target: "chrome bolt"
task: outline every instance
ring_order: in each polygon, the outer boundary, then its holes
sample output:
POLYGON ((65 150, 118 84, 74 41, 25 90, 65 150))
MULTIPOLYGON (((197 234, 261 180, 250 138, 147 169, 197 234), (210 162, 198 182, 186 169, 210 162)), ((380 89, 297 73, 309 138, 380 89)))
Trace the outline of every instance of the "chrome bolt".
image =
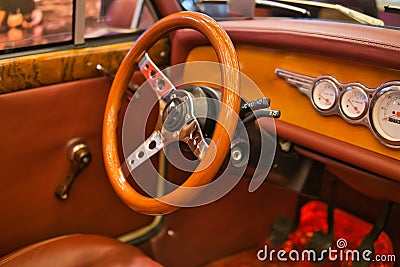
POLYGON ((175 234, 174 230, 171 230, 171 229, 167 231, 167 235, 171 237, 175 235, 175 234))
POLYGON ((240 161, 242 158, 242 151, 238 148, 234 148, 234 150, 232 152, 232 156, 233 160, 238 161, 240 161))

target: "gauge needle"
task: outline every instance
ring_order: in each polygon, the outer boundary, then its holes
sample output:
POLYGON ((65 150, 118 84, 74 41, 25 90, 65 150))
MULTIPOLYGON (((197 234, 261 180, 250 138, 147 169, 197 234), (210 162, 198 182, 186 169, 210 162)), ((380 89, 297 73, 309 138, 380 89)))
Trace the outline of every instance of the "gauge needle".
POLYGON ((319 93, 318 92, 318 96, 323 99, 324 99, 326 103, 330 105, 331 103, 329 99, 325 98, 319 93))
POLYGON ((386 117, 382 119, 385 120, 386 120, 392 117, 396 116, 400 117, 400 112, 398 112, 394 114, 386 117))
POLYGON ((348 101, 357 113, 361 112, 359 111, 357 106, 352 103, 350 99, 348 99, 348 101))

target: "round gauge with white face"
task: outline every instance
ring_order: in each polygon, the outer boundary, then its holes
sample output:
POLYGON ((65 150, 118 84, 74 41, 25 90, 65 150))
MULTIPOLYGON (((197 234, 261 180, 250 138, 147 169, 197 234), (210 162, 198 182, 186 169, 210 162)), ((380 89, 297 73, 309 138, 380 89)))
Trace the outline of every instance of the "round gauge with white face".
POLYGON ((373 100, 372 113, 372 124, 375 131, 384 141, 390 145, 400 146, 400 86, 393 85, 384 88, 378 92, 375 96, 373 100))
POLYGON ((337 86, 331 81, 327 79, 322 79, 318 81, 317 81, 313 89, 312 94, 312 99, 315 106, 319 109, 324 111, 327 110, 331 109, 335 104, 337 100, 338 90, 337 86))
POLYGON ((340 103, 340 107, 342 111, 345 116, 351 119, 358 119, 365 115, 366 111, 367 111, 368 97, 365 91, 361 88, 357 86, 352 86, 347 88, 346 88, 343 94, 342 95, 340 103))

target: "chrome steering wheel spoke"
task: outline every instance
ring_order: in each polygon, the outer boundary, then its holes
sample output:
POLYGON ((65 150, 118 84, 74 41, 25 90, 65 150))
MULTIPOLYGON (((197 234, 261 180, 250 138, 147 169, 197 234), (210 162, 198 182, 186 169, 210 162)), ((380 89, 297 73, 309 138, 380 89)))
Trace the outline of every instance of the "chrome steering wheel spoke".
POLYGON ((154 131, 148 139, 147 139, 129 155, 126 159, 126 163, 130 172, 131 172, 136 168, 141 165, 147 160, 161 150, 166 145, 165 143, 165 139, 161 133, 160 131, 154 131))
POLYGON ((147 53, 145 53, 141 59, 139 61, 138 65, 140 70, 146 79, 149 81, 150 85, 155 91, 158 95, 162 97, 171 91, 176 90, 174 85, 173 84, 168 78, 157 66, 151 59, 147 53))
POLYGON ((181 130, 179 134, 179 140, 185 142, 189 147, 196 157, 201 160, 204 157, 205 153, 209 147, 209 146, 206 141, 203 134, 198 121, 194 117, 194 119, 184 125, 181 130))
POLYGON ((181 141, 186 143, 196 157, 201 160, 204 156, 209 146, 206 141, 200 127, 200 125, 196 118, 192 118, 192 119, 183 125, 180 130, 172 132, 168 131, 163 127, 161 131, 154 131, 148 139, 147 139, 138 147, 127 157, 127 165, 130 172, 131 172, 153 156, 154 155, 169 144, 173 142, 181 141))

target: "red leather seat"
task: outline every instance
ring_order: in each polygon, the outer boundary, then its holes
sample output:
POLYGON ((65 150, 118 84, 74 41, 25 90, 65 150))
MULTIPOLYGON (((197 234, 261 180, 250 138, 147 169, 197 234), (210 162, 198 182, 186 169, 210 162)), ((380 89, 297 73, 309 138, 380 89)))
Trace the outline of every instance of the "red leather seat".
POLYGON ((150 267, 160 267, 161 265, 144 255, 139 249, 111 238, 93 235, 84 235, 77 234, 71 235, 63 236, 43 241, 14 252, 0 259, 0 266, 55 266, 59 267, 66 266, 127 266, 150 267))

